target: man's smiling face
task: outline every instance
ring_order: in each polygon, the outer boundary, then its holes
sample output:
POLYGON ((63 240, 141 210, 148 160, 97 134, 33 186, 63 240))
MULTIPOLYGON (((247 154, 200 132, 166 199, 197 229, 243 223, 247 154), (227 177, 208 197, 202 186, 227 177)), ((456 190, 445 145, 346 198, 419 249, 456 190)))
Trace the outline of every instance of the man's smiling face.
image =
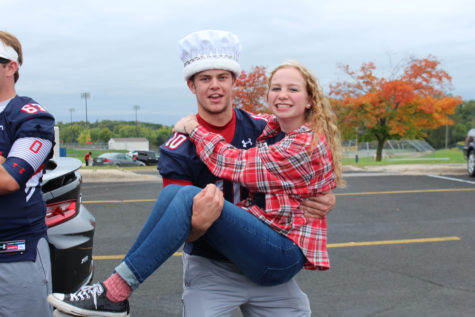
POLYGON ((198 111, 202 117, 203 114, 214 115, 223 113, 232 109, 232 88, 234 81, 232 73, 228 71, 216 69, 217 70, 207 70, 194 75, 193 79, 187 81, 188 86, 192 92, 196 95, 198 103, 199 111, 198 111))

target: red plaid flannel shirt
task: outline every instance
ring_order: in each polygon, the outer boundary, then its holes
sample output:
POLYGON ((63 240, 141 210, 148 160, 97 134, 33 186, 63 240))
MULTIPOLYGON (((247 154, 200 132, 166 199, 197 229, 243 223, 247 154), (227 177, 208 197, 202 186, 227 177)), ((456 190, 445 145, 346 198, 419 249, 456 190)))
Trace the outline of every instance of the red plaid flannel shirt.
POLYGON ((300 206, 300 202, 304 199, 332 189, 336 187, 335 177, 332 164, 331 154, 327 146, 325 136, 321 135, 315 147, 311 147, 314 136, 313 131, 306 124, 289 133, 279 142, 272 145, 265 144, 265 139, 274 136, 281 132, 276 117, 271 117, 261 136, 257 140, 256 147, 246 150, 238 149, 225 142, 221 135, 209 132, 200 126, 192 131, 190 138, 195 144, 201 159, 208 167, 212 173, 218 177, 241 183, 251 191, 265 193, 265 211, 253 204, 251 199, 241 202, 240 206, 246 209, 278 232, 284 235, 296 243, 301 249, 307 260, 303 268, 314 270, 324 270, 330 267, 326 243, 327 239, 327 224, 326 219, 304 218, 304 211, 300 206))

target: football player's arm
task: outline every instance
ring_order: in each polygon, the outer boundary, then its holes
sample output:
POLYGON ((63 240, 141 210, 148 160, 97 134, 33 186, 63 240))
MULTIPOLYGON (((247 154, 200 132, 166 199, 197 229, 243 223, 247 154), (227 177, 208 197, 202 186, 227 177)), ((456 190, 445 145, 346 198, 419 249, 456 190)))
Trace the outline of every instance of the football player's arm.
MULTIPOLYGON (((208 229, 216 220, 221 214, 224 202, 222 192, 214 185, 207 185, 194 199, 193 204, 190 233, 187 239, 187 242, 191 242, 196 240, 206 233, 208 229)), ((171 179, 167 178, 163 178, 163 185, 164 187, 171 184, 184 185, 192 185, 192 181, 171 179)))
POLYGON ((7 172, 3 166, 3 164, 6 160, 6 158, 0 155, 0 195, 3 195, 8 194, 17 190, 20 188, 18 184, 14 178, 7 172))
POLYGON ((43 163, 47 158, 52 148, 52 141, 44 139, 29 137, 17 139, 13 144, 7 157, 8 158, 2 157, 0 169, 0 195, 8 194, 20 189, 37 171, 42 169, 43 163))

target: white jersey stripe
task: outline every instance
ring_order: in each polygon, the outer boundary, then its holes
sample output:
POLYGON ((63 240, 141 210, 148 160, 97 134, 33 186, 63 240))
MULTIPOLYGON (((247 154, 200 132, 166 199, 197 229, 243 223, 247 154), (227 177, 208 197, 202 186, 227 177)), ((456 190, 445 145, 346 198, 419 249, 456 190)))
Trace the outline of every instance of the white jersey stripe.
POLYGON ((16 140, 12 146, 10 152, 8 153, 8 157, 15 157, 20 158, 26 161, 33 169, 36 172, 41 165, 45 160, 50 152, 52 147, 52 141, 45 139, 36 138, 30 137, 24 137, 16 140))

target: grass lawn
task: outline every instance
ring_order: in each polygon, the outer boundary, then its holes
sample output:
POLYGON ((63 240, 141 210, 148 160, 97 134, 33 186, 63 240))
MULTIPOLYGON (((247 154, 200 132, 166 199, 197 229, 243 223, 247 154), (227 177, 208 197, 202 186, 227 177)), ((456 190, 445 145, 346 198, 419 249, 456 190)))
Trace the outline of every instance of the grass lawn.
MULTIPOLYGON (((458 163, 465 163, 462 150, 456 148, 448 149, 438 150, 432 153, 421 155, 414 155, 410 156, 406 155, 396 155, 390 158, 384 157, 381 162, 376 162, 374 158, 361 155, 359 157, 358 163, 355 162, 355 157, 347 157, 343 158, 343 165, 350 165, 358 167, 363 167, 369 165, 381 165, 404 164, 435 164, 458 163)), ((92 158, 106 152, 116 152, 127 153, 127 150, 113 150, 93 149, 89 150, 85 149, 77 149, 67 148, 66 153, 67 157, 74 157, 80 159, 84 164, 84 156, 88 151, 92 151, 92 158)), ((143 167, 127 167, 127 169, 133 169, 156 168, 156 166, 147 166, 143 167)), ((99 168, 118 168, 116 167, 101 167, 99 168)), ((92 168, 91 166, 82 168, 92 168)))
POLYGON ((405 164, 436 164, 459 163, 465 163, 462 150, 456 148, 452 149, 448 149, 438 150, 432 153, 421 155, 414 155, 410 156, 406 155, 396 155, 390 158, 384 157, 381 162, 376 162, 374 158, 365 156, 359 156, 358 164, 355 161, 355 157, 347 157, 343 158, 343 165, 351 165, 359 167, 363 167, 369 165, 382 165, 405 164))

